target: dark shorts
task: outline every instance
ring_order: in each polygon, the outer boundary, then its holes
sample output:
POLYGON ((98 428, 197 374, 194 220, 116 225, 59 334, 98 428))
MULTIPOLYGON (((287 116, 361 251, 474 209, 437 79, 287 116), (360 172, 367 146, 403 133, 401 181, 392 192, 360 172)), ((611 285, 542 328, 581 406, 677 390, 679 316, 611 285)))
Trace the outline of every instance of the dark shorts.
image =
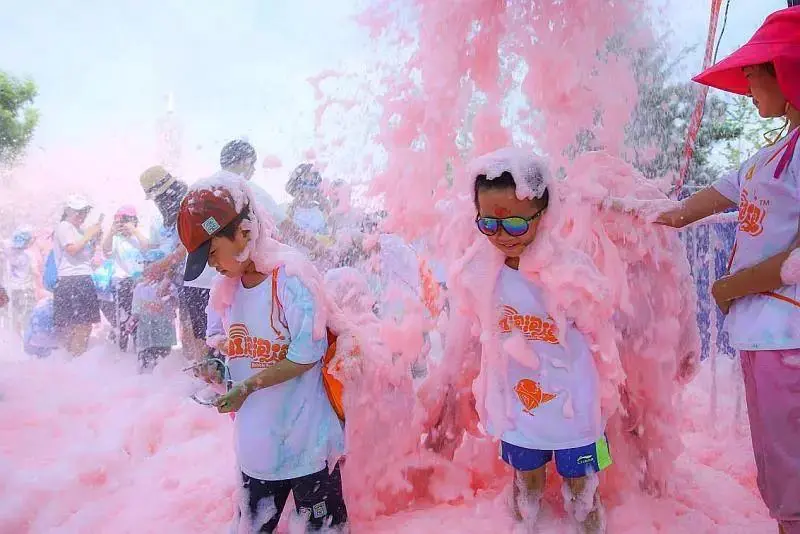
POLYGON ((54 323, 56 327, 65 327, 77 325, 95 324, 100 322, 100 310, 96 289, 91 276, 73 276, 59 277, 54 290, 53 302, 54 314, 54 323))
POLYGON ((560 450, 545 450, 529 449, 501 441, 501 458, 517 471, 530 471, 541 468, 555 458, 557 471, 564 478, 578 478, 602 471, 610 466, 612 462, 606 438, 602 438, 596 442, 586 446, 560 450))
POLYGON ((207 316, 206 309, 209 303, 210 289, 191 287, 180 287, 180 306, 181 314, 188 319, 192 329, 193 334, 196 339, 205 339, 207 326, 207 316))
POLYGON ((344 503, 340 470, 338 464, 330 474, 326 468, 319 472, 294 479, 274 481, 262 481, 242 474, 250 518, 256 518, 258 525, 253 526, 253 532, 273 533, 276 529, 290 492, 293 496, 297 513, 308 516, 308 530, 312 531, 344 525, 347 521, 347 511, 344 503))

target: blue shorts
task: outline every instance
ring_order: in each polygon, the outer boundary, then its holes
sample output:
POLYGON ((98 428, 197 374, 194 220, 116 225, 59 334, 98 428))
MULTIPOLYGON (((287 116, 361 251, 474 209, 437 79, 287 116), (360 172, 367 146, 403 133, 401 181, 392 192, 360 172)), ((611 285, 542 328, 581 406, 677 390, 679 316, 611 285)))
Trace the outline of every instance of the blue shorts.
POLYGON ((529 449, 501 441, 501 458, 517 471, 531 471, 542 467, 552 460, 555 454, 556 467, 559 474, 566 478, 578 478, 601 471, 610 466, 612 462, 607 441, 605 436, 595 443, 582 447, 559 450, 541 450, 529 449))

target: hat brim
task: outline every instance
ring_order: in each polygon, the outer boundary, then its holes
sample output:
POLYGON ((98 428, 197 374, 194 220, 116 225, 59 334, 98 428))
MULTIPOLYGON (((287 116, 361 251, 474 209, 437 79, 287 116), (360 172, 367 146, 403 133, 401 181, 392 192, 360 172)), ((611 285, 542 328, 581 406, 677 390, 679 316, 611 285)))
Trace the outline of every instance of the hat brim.
POLYGON ((148 200, 152 200, 159 196, 165 192, 178 180, 174 177, 170 176, 170 179, 165 181, 165 182, 157 187, 145 192, 145 198, 148 200))
POLYGON ((184 281, 190 282, 196 280, 202 273, 204 271, 207 264, 211 245, 211 241, 210 239, 206 241, 195 250, 188 254, 186 264, 184 276, 184 281))
POLYGON ((702 72, 693 78, 695 82, 729 92, 744 95, 750 94, 749 83, 743 72, 743 68, 771 62, 785 54, 785 45, 770 43, 748 43, 738 49, 730 55, 716 64, 702 72))

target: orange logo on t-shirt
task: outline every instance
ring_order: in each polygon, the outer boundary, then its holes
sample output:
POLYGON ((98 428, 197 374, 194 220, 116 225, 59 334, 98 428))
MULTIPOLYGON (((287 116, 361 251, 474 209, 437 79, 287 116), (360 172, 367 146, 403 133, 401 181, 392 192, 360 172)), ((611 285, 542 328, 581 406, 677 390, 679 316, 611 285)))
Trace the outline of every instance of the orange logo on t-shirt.
POLYGON ((507 306, 503 306, 502 311, 502 316, 499 323, 501 333, 510 333, 512 329, 516 329, 524 335, 528 340, 535 341, 543 341, 552 344, 559 344, 557 327, 552 320, 545 320, 539 317, 532 315, 520 315, 514 307, 507 306))
POLYGON ((740 196, 739 215, 738 214, 739 225, 739 229, 743 232, 755 237, 759 235, 763 232, 763 222, 766 215, 766 210, 755 202, 750 201, 747 190, 743 189, 740 196))
POLYGON ((251 368, 267 368, 286 358, 288 351, 288 344, 284 344, 274 343, 267 339, 259 338, 250 336, 248 328, 245 324, 237 323, 229 327, 228 338, 228 354, 231 359, 248 357, 251 358, 251 368))
POLYGON ((521 379, 514 388, 514 390, 523 406, 526 413, 533 415, 532 411, 541 405, 550 401, 556 398, 556 394, 545 393, 541 388, 540 384, 530 379, 521 379))

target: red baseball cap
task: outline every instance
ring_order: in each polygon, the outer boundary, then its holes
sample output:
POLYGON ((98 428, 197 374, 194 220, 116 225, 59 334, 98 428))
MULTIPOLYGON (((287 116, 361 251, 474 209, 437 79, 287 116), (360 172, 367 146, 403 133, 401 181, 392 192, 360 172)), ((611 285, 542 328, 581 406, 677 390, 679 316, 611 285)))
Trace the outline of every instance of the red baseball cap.
POLYGON ((211 238, 220 230, 229 224, 239 215, 229 191, 223 187, 213 187, 209 189, 191 190, 182 200, 179 211, 177 225, 179 237, 188 252, 184 281, 192 281, 199 277, 207 265, 211 243, 211 238))
POLYGON ((790 7, 771 14, 748 42, 723 60, 693 78, 696 82, 730 92, 745 95, 749 94, 749 84, 742 71, 744 67, 753 66, 765 63, 773 63, 782 93, 793 106, 800 109, 800 7, 790 7))

